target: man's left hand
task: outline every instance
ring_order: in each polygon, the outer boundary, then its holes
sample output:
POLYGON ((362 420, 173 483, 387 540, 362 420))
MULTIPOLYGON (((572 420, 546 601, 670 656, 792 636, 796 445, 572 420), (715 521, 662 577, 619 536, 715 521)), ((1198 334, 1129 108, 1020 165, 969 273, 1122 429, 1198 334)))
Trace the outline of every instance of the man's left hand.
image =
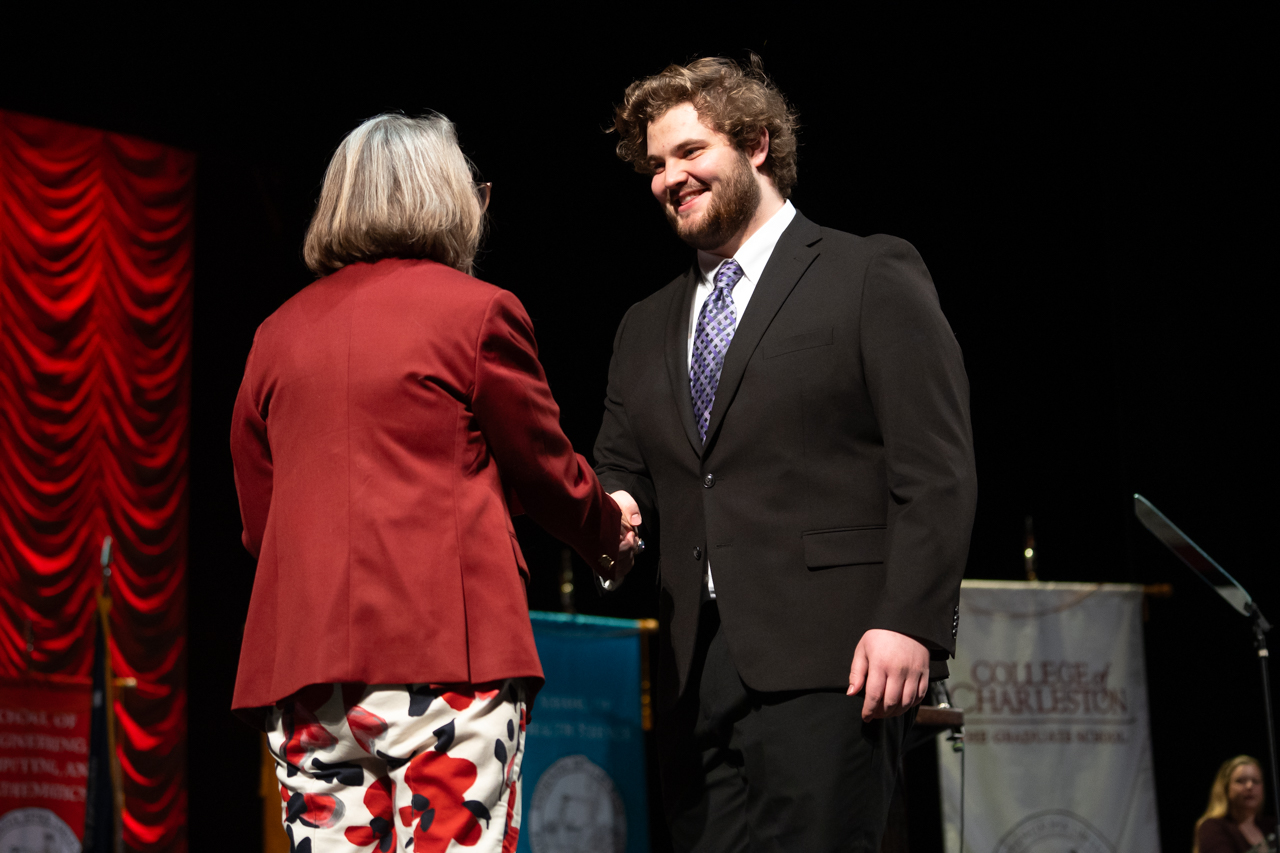
POLYGON ((634 562, 643 549, 643 544, 631 523, 624 517, 621 523, 618 557, 609 571, 603 571, 599 573, 605 581, 610 581, 605 590, 615 590, 622 582, 634 566, 634 562))
POLYGON ((865 688, 862 716, 863 721, 900 715, 921 701, 926 694, 929 680, 929 651, 925 646, 910 636, 883 629, 873 629, 867 631, 857 645, 851 667, 847 694, 852 696, 865 688))

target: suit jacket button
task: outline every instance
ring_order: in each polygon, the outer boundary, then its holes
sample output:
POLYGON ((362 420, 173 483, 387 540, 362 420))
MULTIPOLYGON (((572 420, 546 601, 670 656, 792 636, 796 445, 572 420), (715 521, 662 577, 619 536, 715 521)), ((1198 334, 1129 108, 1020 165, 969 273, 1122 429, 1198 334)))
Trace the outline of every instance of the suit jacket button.
POLYGON ((715 476, 711 473, 707 473, 703 479, 703 484, 705 488, 711 488, 715 483, 715 476))
POLYGON ((702 556, 702 549, 697 545, 693 550, 693 556, 695 560, 700 560, 702 556))

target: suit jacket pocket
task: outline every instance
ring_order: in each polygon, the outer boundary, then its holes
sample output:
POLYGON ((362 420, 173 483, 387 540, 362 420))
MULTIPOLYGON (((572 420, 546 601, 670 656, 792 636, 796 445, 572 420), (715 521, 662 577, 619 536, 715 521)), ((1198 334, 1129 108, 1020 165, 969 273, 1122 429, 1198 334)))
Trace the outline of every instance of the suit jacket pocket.
POLYGON ((801 534, 806 564, 811 570, 838 566, 884 563, 886 528, 882 526, 856 528, 841 528, 806 532, 801 534))
POLYGON ((771 358, 791 352, 823 346, 830 346, 833 342, 833 330, 830 326, 772 340, 764 341, 761 347, 763 358, 771 358))

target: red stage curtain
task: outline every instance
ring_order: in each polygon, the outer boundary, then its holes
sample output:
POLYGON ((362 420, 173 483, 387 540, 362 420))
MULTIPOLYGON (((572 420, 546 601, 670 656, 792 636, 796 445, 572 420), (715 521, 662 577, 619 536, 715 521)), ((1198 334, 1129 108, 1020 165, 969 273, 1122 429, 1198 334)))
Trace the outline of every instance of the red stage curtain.
POLYGON ((21 677, 29 671, 85 677, 91 673, 99 547, 107 533, 117 542, 111 581, 112 664, 118 677, 136 677, 138 687, 117 692, 121 760, 126 797, 125 840, 130 850, 186 851, 186 784, 185 633, 194 189, 195 155, 138 139, 0 111, 0 676, 21 677))

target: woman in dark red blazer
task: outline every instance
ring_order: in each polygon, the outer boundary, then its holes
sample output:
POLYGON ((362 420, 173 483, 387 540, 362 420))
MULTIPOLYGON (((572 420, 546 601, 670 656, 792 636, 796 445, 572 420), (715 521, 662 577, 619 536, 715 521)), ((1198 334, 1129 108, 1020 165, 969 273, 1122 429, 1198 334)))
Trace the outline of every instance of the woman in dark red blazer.
POLYGON ((246 546, 258 561, 232 708, 262 720, 278 764, 284 819, 296 850, 394 849, 397 828, 411 827, 418 853, 457 842, 483 850, 515 846, 525 706, 543 680, 527 612, 525 565, 510 518, 521 509, 611 578, 625 571, 638 544, 588 465, 567 440, 538 358, 530 320, 515 296, 468 275, 481 233, 488 187, 476 188, 448 119, 383 115, 354 130, 334 154, 307 238, 304 258, 320 277, 260 325, 234 410, 231 443, 246 546))

